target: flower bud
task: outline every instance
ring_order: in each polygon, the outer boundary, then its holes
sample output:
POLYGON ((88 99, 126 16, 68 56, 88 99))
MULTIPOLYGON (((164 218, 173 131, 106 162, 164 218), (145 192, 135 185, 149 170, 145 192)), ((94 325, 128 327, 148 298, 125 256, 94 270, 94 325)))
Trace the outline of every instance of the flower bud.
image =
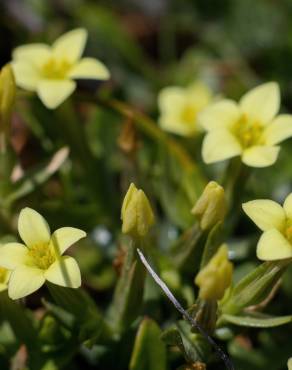
POLYGON ((137 189, 135 185, 132 182, 125 196, 123 203, 121 212, 122 226, 122 231, 124 234, 128 234, 134 237, 143 237, 147 234, 149 229, 154 222, 154 216, 148 199, 142 189, 137 189))
POLYGON ((225 194, 223 187, 218 184, 214 181, 212 181, 207 184, 202 194, 196 203, 191 212, 198 217, 200 224, 201 230, 207 230, 211 228, 218 222, 224 219, 227 209, 225 194))
POLYGON ((12 108, 14 104, 16 93, 16 89, 14 75, 11 66, 7 63, 2 69, 0 73, 0 121, 7 125, 11 112, 12 108))
POLYGON ((288 370, 292 370, 292 357, 290 358, 289 359, 287 365, 288 366, 288 370))
POLYGON ((205 300, 220 300, 223 296, 226 290, 230 285, 232 281, 233 267, 232 263, 228 259, 228 251, 226 245, 222 245, 211 259, 207 265, 199 272, 195 279, 195 283, 200 287, 199 297, 205 300))

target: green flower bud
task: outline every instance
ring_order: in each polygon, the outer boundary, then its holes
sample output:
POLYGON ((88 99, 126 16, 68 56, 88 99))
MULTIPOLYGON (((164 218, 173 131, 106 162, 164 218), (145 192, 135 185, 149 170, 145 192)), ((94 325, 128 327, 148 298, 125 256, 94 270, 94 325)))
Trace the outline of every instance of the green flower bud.
POLYGON ((148 232, 149 228, 153 225, 154 221, 154 216, 148 199, 142 189, 137 189, 135 185, 132 182, 129 188, 124 199, 121 212, 122 226, 122 231, 124 234, 128 234, 134 237, 144 237, 148 232))
POLYGON ((200 287, 199 297, 205 300, 220 300, 223 296, 226 289, 230 286, 232 281, 233 267, 232 263, 228 259, 228 250, 226 245, 222 245, 211 259, 207 265, 199 272, 195 279, 195 283, 200 287))
POLYGON ((210 229, 218 222, 223 220, 225 216, 227 209, 225 194, 223 187, 218 184, 214 181, 212 181, 207 184, 202 194, 196 203, 191 212, 198 217, 200 224, 201 229, 206 230, 210 229))
POLYGON ((6 124, 8 121, 14 104, 16 93, 16 89, 14 75, 11 66, 7 63, 2 69, 0 73, 0 122, 4 122, 6 124))
POLYGON ((292 358, 289 358, 287 365, 288 366, 288 370, 292 370, 292 358))

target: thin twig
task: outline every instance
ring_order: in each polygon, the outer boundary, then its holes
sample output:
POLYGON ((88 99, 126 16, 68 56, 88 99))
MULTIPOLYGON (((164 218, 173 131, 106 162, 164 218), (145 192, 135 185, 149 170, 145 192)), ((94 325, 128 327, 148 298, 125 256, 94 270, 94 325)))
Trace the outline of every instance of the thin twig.
POLYGON ((219 356, 224 362, 228 370, 235 370, 234 366, 227 354, 222 350, 214 340, 190 315, 182 306, 174 296, 165 283, 163 282, 152 268, 146 259, 141 251, 138 248, 137 251, 142 262, 154 280, 158 284, 175 307, 190 324, 193 327, 197 329, 200 333, 213 347, 219 356))

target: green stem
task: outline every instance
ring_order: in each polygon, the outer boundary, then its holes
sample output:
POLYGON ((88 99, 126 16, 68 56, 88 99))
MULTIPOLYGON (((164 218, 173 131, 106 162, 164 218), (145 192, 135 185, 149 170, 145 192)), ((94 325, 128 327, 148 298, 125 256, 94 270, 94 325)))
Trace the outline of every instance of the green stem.
POLYGON ((142 241, 132 240, 127 250, 123 267, 122 272, 115 289, 112 305, 109 311, 109 318, 115 331, 121 332, 127 329, 130 325, 138 316, 141 311, 141 307, 143 299, 144 287, 146 273, 144 268, 136 253, 137 244, 141 247, 142 241))
POLYGON ((225 195, 227 200, 228 210, 228 214, 233 216, 229 220, 229 224, 228 228, 230 232, 232 228, 236 225, 239 216, 239 212, 241 208, 242 196, 244 193, 245 187, 247 183, 251 173, 250 169, 243 164, 240 158, 233 158, 230 162, 226 170, 222 183, 225 191, 225 195))
POLYGON ((76 113, 70 101, 67 101, 61 105, 58 110, 59 117, 59 122, 62 128, 63 135, 72 152, 72 154, 79 166, 81 172, 85 179, 90 192, 94 198, 97 206, 105 212, 106 210, 110 215, 110 210, 113 206, 111 202, 112 197, 110 195, 111 189, 108 179, 103 161, 94 157, 90 148, 86 135, 84 125, 79 122, 76 117, 76 113))

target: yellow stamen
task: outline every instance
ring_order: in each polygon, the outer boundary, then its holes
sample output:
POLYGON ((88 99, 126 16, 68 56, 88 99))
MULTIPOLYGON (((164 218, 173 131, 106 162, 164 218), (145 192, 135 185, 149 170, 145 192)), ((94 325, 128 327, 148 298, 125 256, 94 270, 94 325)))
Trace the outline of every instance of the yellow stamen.
POLYGON ((264 144, 263 139, 263 134, 264 128, 262 124, 260 122, 253 120, 249 118, 244 114, 243 114, 233 127, 233 131, 235 135, 239 140, 243 148, 248 148, 252 146, 264 144))
POLYGON ((285 235, 289 242, 292 243, 292 226, 288 226, 285 231, 285 235))
POLYGON ((56 259, 54 253, 48 245, 43 244, 41 245, 37 245, 29 248, 29 254, 32 258, 34 263, 38 268, 46 270, 56 259))
POLYGON ((4 268, 0 267, 0 283, 2 284, 6 282, 8 270, 4 268))
POLYGON ((42 67, 41 71, 43 76, 49 79, 61 79, 65 78, 68 72, 72 66, 71 63, 64 59, 59 60, 52 57, 42 66, 42 67))
POLYGON ((182 121, 188 125, 192 124, 195 122, 197 114, 197 111, 193 105, 186 105, 182 111, 181 115, 182 121))

